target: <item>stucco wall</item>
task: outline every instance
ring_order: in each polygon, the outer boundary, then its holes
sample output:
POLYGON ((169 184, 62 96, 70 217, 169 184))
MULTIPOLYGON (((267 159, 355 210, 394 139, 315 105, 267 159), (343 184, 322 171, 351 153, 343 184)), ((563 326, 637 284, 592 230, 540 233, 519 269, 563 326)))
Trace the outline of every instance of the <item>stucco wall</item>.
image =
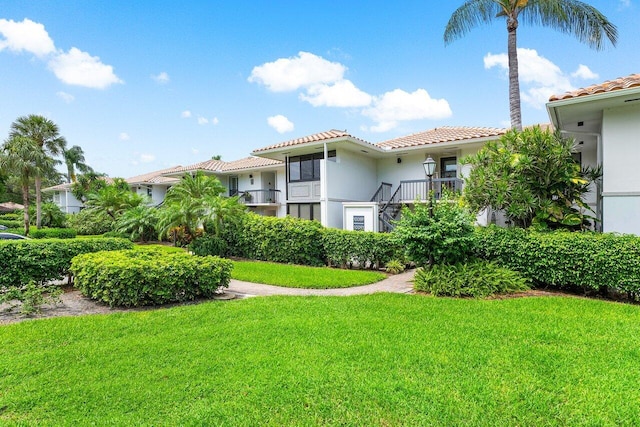
POLYGON ((635 105, 615 109, 603 110, 602 144, 603 176, 603 231, 640 234, 640 169, 637 164, 640 159, 640 106, 635 105))
MULTIPOLYGON (((376 160, 357 153, 341 149, 337 149, 336 158, 326 161, 327 167, 327 198, 339 201, 369 201, 380 184, 377 179, 376 166, 376 160)), ((340 221, 340 228, 342 225, 342 221, 340 221)))

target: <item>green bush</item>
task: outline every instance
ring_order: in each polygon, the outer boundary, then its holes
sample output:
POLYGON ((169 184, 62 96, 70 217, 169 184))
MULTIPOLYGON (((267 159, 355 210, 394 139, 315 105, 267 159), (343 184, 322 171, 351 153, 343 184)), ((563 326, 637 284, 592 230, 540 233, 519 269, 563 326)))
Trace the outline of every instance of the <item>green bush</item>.
POLYGON ((9 228, 19 228, 23 227, 23 222, 19 220, 0 219, 0 224, 9 228))
POLYGON ((23 219, 23 214, 17 213, 3 213, 5 214, 0 214, 0 220, 18 221, 22 223, 23 219))
POLYGON ((211 297, 222 287, 227 287, 230 280, 233 265, 231 261, 209 256, 203 257, 196 257, 183 252, 170 253, 157 249, 152 248, 145 250, 127 250, 92 253, 78 256, 73 259, 71 269, 75 277, 75 284, 85 296, 115 306, 135 306, 152 305, 191 300, 200 297, 211 297))
POLYGON ((197 238, 188 245, 189 250, 193 252, 195 255, 202 256, 208 256, 206 255, 225 257, 228 253, 228 246, 225 240, 220 237, 209 235, 205 235, 197 238))
POLYGON ((529 289, 529 280, 517 272, 500 266, 494 263, 483 261, 475 261, 468 263, 459 263, 451 265, 434 265, 431 269, 421 268, 416 271, 414 285, 416 290, 428 292, 436 296, 469 297, 485 297, 495 294, 523 291, 529 289))
POLYGON ((385 265, 386 272, 390 274, 399 274, 405 271, 405 265, 402 261, 394 259, 387 262, 385 265))
POLYGON ((474 220, 473 215, 454 198, 444 195, 444 197, 436 203, 433 209, 433 218, 430 214, 428 204, 422 203, 417 203, 412 211, 407 206, 402 209, 401 217, 392 233, 394 240, 398 246, 404 248, 407 258, 420 266, 427 265, 431 254, 435 263, 451 264, 465 261, 473 252, 473 224, 474 220))
POLYGON ((100 235, 115 229, 115 221, 105 211, 94 211, 86 209, 82 209, 79 213, 66 215, 66 225, 70 228, 75 229, 79 235, 100 235))
POLYGON ((247 214, 242 222, 224 228, 222 236, 228 244, 230 255, 259 260, 317 266, 324 265, 325 257, 322 242, 322 226, 319 222, 289 217, 282 218, 272 217, 265 217, 254 214, 247 214))
POLYGON ((43 304, 57 304, 61 302, 60 297, 63 292, 62 288, 58 285, 49 283, 41 284, 37 284, 32 280, 29 283, 23 286, 6 288, 0 291, 0 304, 5 303, 11 304, 15 301, 19 301, 20 304, 11 305, 7 310, 10 311, 16 307, 20 307, 20 313, 24 315, 29 315, 39 313, 43 304))
POLYGON ((493 226, 477 229, 475 235, 476 256, 489 260, 493 260, 501 265, 518 271, 540 285, 549 285, 565 289, 573 289, 580 288, 584 290, 625 292, 635 299, 640 295, 640 237, 632 235, 620 235, 607 233, 583 232, 554 232, 542 233, 513 228, 508 229, 493 226))
POLYGON ((68 228, 44 228, 40 229, 32 229, 29 233, 29 237, 36 239, 57 238, 62 239, 66 239, 75 238, 77 234, 76 230, 68 228))
POLYGON ((344 268, 355 264, 362 268, 378 268, 384 265, 397 255, 399 248, 393 240, 391 235, 383 233, 379 233, 358 231, 350 231, 335 229, 322 229, 322 242, 328 266, 335 266, 344 268))
POLYGON ((27 284, 31 281, 41 284, 51 280, 61 280, 68 274, 72 258, 80 254, 108 250, 126 249, 134 246, 131 242, 125 239, 87 238, 83 239, 53 239, 31 240, 0 240, 0 289, 5 289, 14 286, 22 286, 27 284))

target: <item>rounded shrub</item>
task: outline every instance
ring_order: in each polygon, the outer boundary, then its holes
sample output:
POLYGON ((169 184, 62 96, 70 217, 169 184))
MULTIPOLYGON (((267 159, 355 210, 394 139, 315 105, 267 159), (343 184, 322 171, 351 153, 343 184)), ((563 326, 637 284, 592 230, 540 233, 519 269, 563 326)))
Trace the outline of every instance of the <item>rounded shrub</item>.
POLYGON ((135 306, 154 305, 191 300, 200 297, 211 297, 222 287, 228 287, 233 266, 231 261, 211 256, 199 257, 190 255, 184 252, 169 252, 165 250, 151 248, 143 250, 129 250, 100 252, 78 256, 72 260, 71 270, 75 277, 75 285, 85 296, 112 306, 135 306))

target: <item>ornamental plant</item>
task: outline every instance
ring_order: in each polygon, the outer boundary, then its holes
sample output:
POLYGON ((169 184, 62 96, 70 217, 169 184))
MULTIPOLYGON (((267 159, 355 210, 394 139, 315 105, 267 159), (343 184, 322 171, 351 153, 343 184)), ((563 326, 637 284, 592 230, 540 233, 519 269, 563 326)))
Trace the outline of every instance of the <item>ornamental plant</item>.
POLYGON ((473 227, 474 217, 467 208, 463 205, 461 200, 445 193, 433 208, 433 217, 431 216, 428 204, 422 203, 415 203, 414 208, 403 207, 401 217, 392 233, 394 242, 404 249, 408 259, 415 262, 419 266, 428 265, 430 254, 436 264, 452 264, 458 262, 463 262, 473 253, 473 227))

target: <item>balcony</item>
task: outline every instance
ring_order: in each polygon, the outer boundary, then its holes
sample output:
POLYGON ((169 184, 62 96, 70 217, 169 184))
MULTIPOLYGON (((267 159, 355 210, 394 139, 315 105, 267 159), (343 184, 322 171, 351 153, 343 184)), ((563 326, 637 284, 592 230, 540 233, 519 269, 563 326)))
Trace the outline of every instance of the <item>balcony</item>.
MULTIPOLYGON (((416 200, 426 201, 428 197, 428 189, 429 181, 426 179, 422 180, 413 180, 401 181, 400 184, 398 194, 394 197, 398 201, 405 204, 412 203, 416 200)), ((463 180, 456 178, 434 178, 432 181, 432 191, 433 189, 435 199, 439 199, 444 191, 454 192, 462 192, 463 180)))
POLYGON ((280 190, 268 189, 260 189, 258 190, 239 190, 236 194, 239 198, 239 202, 244 204, 248 206, 269 205, 280 205, 280 190))

